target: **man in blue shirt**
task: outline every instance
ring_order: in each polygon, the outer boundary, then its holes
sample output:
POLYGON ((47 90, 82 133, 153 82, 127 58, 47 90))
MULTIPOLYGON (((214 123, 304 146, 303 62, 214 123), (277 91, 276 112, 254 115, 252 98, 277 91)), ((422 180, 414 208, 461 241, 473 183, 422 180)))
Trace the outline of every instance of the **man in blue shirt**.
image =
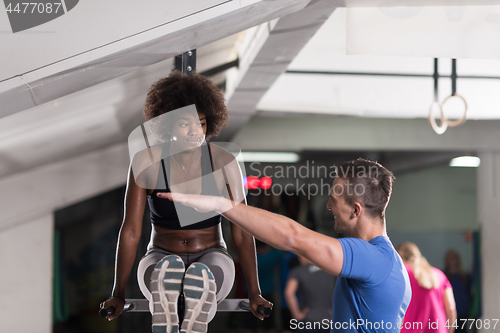
POLYGON ((327 325, 332 331, 351 332, 399 332, 400 325, 411 298, 411 289, 408 276, 401 259, 393 247, 386 233, 385 213, 392 191, 393 174, 377 162, 361 159, 344 163, 339 167, 330 192, 330 196, 327 206, 334 216, 336 232, 347 233, 353 238, 336 239, 313 231, 286 217, 253 207, 235 203, 222 197, 215 197, 179 194, 171 194, 159 193, 158 196, 175 200, 201 211, 217 211, 252 235, 278 249, 293 252, 304 257, 326 272, 338 276, 333 297, 333 310, 331 322, 324 321, 317 324, 323 328, 327 325))

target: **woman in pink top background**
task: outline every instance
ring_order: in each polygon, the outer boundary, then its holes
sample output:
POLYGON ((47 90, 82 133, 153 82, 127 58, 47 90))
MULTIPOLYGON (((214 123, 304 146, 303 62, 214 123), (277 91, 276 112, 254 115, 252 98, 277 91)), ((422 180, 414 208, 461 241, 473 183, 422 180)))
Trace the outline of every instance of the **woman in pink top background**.
POLYGON ((406 313, 401 333, 425 332, 442 333, 453 333, 455 329, 453 325, 456 319, 456 313, 455 302, 451 285, 444 273, 440 270, 431 266, 421 254, 418 248, 414 243, 408 242, 404 242, 397 247, 398 252, 402 258, 409 275, 412 291, 412 298, 406 313))

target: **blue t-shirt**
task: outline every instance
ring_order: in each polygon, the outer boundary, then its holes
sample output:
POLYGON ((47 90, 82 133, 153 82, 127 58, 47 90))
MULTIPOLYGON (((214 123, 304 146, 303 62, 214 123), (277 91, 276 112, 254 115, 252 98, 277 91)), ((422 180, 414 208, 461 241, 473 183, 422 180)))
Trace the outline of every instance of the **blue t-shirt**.
POLYGON ((411 288, 408 275, 401 259, 387 237, 379 236, 369 242, 356 238, 345 238, 339 239, 344 252, 343 267, 338 279, 334 290, 332 320, 330 324, 332 331, 351 332, 399 332, 398 326, 401 322, 411 299, 411 288))

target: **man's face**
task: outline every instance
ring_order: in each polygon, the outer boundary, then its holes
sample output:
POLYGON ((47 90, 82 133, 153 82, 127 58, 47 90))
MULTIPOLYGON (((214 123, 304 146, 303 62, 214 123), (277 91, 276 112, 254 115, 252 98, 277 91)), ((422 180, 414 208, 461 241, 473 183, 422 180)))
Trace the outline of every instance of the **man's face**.
POLYGON ((352 207, 348 205, 345 201, 344 197, 345 185, 345 180, 338 177, 334 180, 330 193, 330 197, 327 205, 327 209, 331 211, 334 217, 335 223, 334 228, 336 232, 341 233, 349 233, 349 224, 351 220, 352 207))

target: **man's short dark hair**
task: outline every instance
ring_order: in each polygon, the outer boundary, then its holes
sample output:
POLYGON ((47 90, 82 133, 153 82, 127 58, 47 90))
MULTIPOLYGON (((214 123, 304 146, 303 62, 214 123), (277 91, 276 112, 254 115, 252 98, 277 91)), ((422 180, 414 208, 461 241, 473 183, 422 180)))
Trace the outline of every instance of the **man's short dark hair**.
POLYGON ((346 185, 343 194, 345 200, 347 204, 352 205, 358 201, 365 209, 368 215, 374 218, 379 218, 384 221, 385 215, 385 210, 389 201, 392 191, 392 184, 395 178, 391 171, 388 170, 377 162, 359 158, 357 160, 349 161, 341 165, 337 170, 337 176, 346 180, 346 185))

